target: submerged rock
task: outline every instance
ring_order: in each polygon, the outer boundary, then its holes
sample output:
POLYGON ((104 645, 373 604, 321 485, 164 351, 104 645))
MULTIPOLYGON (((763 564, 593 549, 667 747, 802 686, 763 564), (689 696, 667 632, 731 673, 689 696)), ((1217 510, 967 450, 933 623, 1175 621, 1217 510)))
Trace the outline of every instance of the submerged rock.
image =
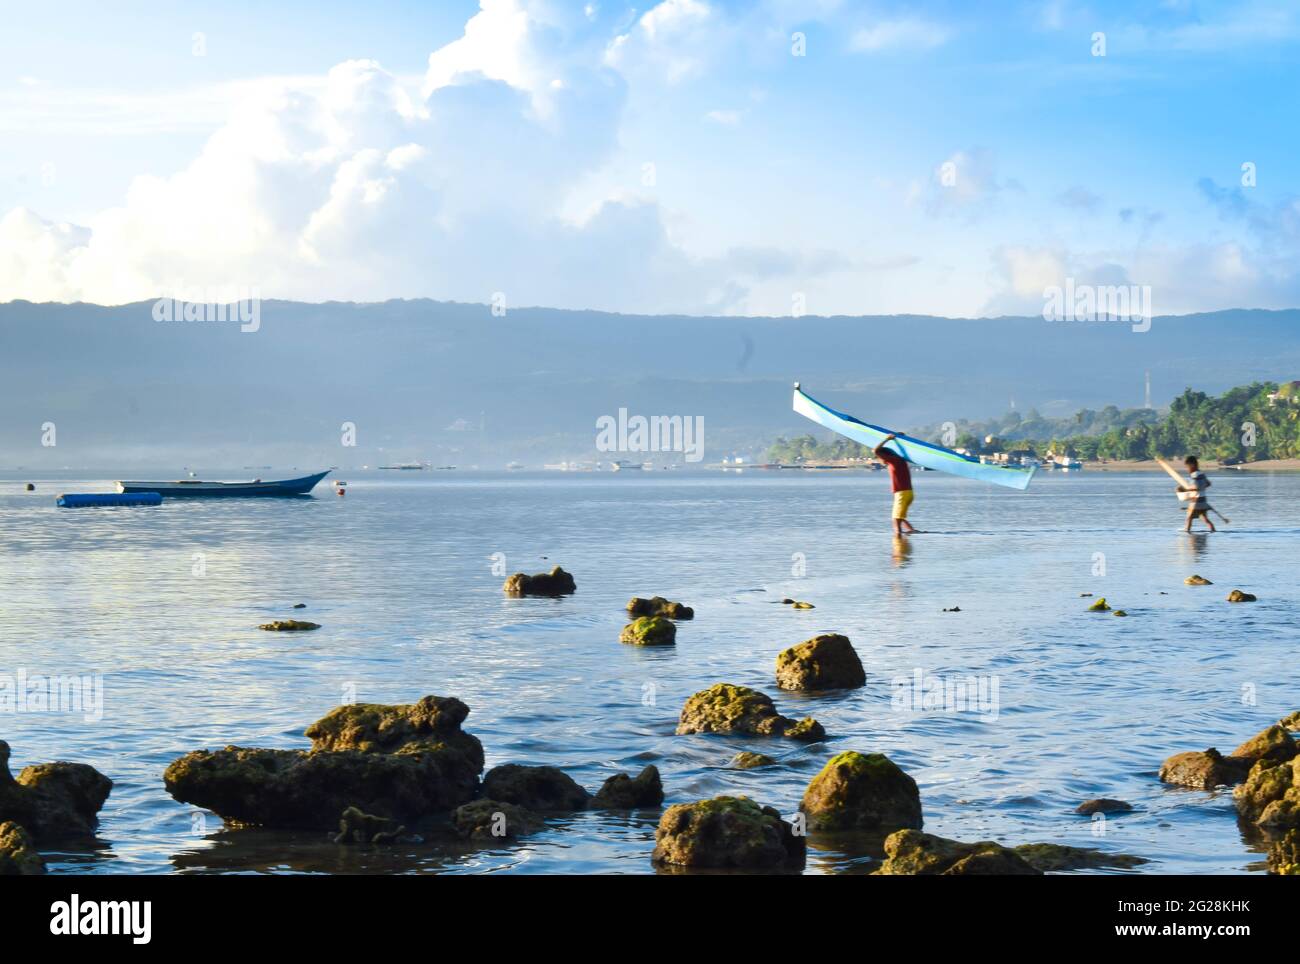
POLYGON ((461 806, 452 813, 452 822, 458 834, 464 838, 481 840, 517 838, 534 832, 544 826, 544 821, 537 815, 526 809, 507 802, 490 799, 479 799, 461 806))
POLYGON ((662 816, 655 835, 656 843, 652 858, 655 864, 702 868, 797 869, 804 866, 806 855, 806 838, 794 835, 792 826, 773 808, 760 805, 746 797, 720 796, 712 799, 670 806, 662 816))
POLYGON ((528 766, 516 764, 504 764, 489 771, 483 779, 483 793, 487 797, 536 811, 570 811, 586 809, 591 795, 559 768, 548 766, 528 766))
POLYGON ((799 807, 806 816, 808 829, 826 831, 866 830, 887 833, 904 828, 921 829, 922 813, 919 792, 915 781, 884 755, 879 753, 865 754, 847 750, 832 757, 810 783, 799 807))
POLYGON ((643 646, 675 645, 676 625, 670 619, 656 616, 642 616, 623 628, 620 637, 620 643, 643 646))
POLYGON ((1107 603, 1105 597, 1100 597, 1088 607, 1088 611, 1110 611, 1110 607, 1107 603))
POLYGON ((302 620, 290 619, 286 620, 278 620, 260 625, 258 628, 265 631, 288 632, 307 631, 319 629, 321 624, 302 620))
POLYGON ((1197 574, 1193 574, 1185 579, 1185 585, 1194 586, 1204 586, 1214 584, 1209 580, 1197 574))
POLYGON ((1041 875, 1042 871, 1032 865, 1012 849, 991 841, 965 843, 925 833, 915 829, 903 829, 892 834, 884 841, 885 861, 875 873, 881 875, 1041 875))
POLYGON ((631 616, 656 616, 676 620, 689 620, 694 618, 694 609, 679 602, 670 601, 663 597, 656 596, 649 599, 634 597, 628 603, 627 610, 631 616))
POLYGON ((794 601, 792 604, 792 608, 798 610, 810 610, 815 608, 814 604, 804 601, 794 601))
POLYGON ((775 765, 777 761, 768 755, 746 751, 741 751, 731 761, 731 767, 744 770, 759 768, 775 765))
POLYGON ((1116 610, 1113 612, 1113 616, 1118 617, 1127 617, 1128 615, 1126 611, 1122 610, 1116 610))
POLYGON ((46 871, 44 861, 37 851, 29 834, 18 824, 12 821, 0 822, 0 876, 43 875, 46 871))
POLYGON ((355 843, 366 844, 377 844, 397 841, 405 832, 406 828, 393 820, 364 813, 356 807, 349 807, 343 811, 339 821, 339 833, 332 838, 334 843, 343 844, 355 843))
POLYGON ((847 637, 837 634, 822 634, 783 651, 778 655, 776 663, 776 677, 779 688, 793 690, 816 690, 859 687, 864 685, 866 678, 862 663, 847 637))
POLYGON ((800 740, 812 741, 824 739, 825 733, 821 725, 811 718, 798 721, 782 716, 778 713, 770 697, 747 687, 724 683, 719 683, 691 696, 684 705, 676 732, 680 734, 703 733, 738 733, 765 736, 782 736, 800 740))
POLYGON ((574 593, 576 589, 575 581, 572 575, 557 565, 548 573, 529 575, 521 572, 511 575, 503 585, 503 591, 509 595, 520 596, 540 596, 555 597, 574 593))
POLYGON ((1077 869, 1100 868, 1131 868, 1150 862, 1145 858, 1124 854, 1115 854, 1089 848, 1080 848, 1050 843, 1022 844, 1013 848, 1014 852, 1037 870, 1044 872, 1057 872, 1077 869))
POLYGON ((0 740, 0 822, 11 821, 19 825, 37 842, 79 837, 93 837, 98 823, 97 815, 111 791, 113 782, 89 765, 65 762, 30 765, 24 768, 15 780, 9 771, 10 746, 0 740))
POLYGON ((1207 789, 1235 784, 1243 780, 1250 768, 1250 763, 1222 755, 1216 748, 1210 748, 1204 751, 1192 751, 1176 754, 1162 762, 1158 777, 1162 782, 1199 789, 1207 789))
POLYGON ((1250 602, 1257 601, 1257 597, 1253 594, 1244 592, 1238 589, 1233 589, 1227 597, 1227 601, 1231 603, 1250 602))
POLYGON ((172 762, 163 774, 165 789, 178 800, 208 809, 232 823, 284 828, 332 829, 347 808, 410 825, 474 798, 483 762, 482 746, 474 736, 459 729, 469 709, 457 699, 429 696, 412 705, 355 704, 338 708, 305 730, 314 743, 311 751, 231 747, 216 751, 194 751, 172 762))
POLYGON ((1076 808, 1074 812, 1081 815, 1092 815, 1098 813, 1106 814, 1115 813, 1124 813, 1134 811, 1132 805, 1124 801, 1107 798, 1095 798, 1083 802, 1076 808))
POLYGON ((663 804, 664 794, 660 774, 655 766, 649 764, 634 778, 625 773, 616 774, 605 781, 591 803, 592 809, 603 809, 624 810, 659 807, 663 804))

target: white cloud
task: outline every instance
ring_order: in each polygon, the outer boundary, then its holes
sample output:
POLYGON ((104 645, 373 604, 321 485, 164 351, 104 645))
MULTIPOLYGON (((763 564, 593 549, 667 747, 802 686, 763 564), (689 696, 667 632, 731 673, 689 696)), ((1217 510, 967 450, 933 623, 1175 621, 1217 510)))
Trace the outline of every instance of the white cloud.
POLYGON ((895 49, 922 50, 932 49, 942 45, 949 39, 950 31, 942 25, 926 20, 908 18, 881 22, 856 30, 850 38, 850 49, 859 52, 872 53, 895 49))
POLYGON ((737 110, 722 110, 716 109, 707 112, 704 117, 711 122, 717 124, 724 126, 736 126, 740 124, 742 116, 741 112, 737 110))
POLYGON ((607 46, 604 59, 607 65, 631 76, 652 72, 672 83, 678 83, 701 72, 709 61, 717 56, 725 41, 717 33, 726 31, 720 19, 708 5, 700 0, 663 0, 639 18, 628 32, 616 36, 607 46))
MULTIPOLYGON (((422 94, 371 60, 340 63, 323 78, 250 85, 197 155, 174 175, 136 177, 121 202, 76 226, 22 209, 0 217, 0 298, 119 303, 197 291, 259 288, 263 296, 310 300, 424 296, 481 303, 503 291, 510 306, 537 304, 630 311, 730 311, 745 294, 746 258, 692 258, 673 243, 659 205, 647 200, 598 199, 579 223, 562 217, 568 197, 615 153, 628 83, 601 62, 607 38, 577 10, 567 20, 544 3, 485 0, 461 37, 431 54, 422 94)), ((641 18, 635 31, 654 42, 667 41, 710 13, 700 2, 669 0, 641 18)))

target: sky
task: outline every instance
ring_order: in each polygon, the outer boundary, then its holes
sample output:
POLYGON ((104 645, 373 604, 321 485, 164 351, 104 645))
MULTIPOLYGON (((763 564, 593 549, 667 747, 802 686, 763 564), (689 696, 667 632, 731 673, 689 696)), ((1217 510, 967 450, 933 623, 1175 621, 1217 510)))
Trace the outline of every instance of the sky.
POLYGON ((515 0, 440 2, 0 3, 0 300, 123 303, 169 296, 209 301, 254 296, 308 301, 416 298, 645 313, 1039 315, 1049 285, 1144 285, 1154 314, 1300 306, 1300 4, 1281 2, 998 0, 983 3, 671 0, 641 4, 515 0))

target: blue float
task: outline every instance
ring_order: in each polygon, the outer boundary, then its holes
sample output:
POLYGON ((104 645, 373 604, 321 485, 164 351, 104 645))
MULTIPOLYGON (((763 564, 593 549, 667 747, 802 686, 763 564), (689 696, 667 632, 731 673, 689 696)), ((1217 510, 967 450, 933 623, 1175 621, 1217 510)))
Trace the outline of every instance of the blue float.
POLYGON ((162 502, 162 495, 156 492, 141 492, 139 493, 66 493, 59 496, 57 500, 58 507, 69 508, 99 506, 159 506, 162 502))

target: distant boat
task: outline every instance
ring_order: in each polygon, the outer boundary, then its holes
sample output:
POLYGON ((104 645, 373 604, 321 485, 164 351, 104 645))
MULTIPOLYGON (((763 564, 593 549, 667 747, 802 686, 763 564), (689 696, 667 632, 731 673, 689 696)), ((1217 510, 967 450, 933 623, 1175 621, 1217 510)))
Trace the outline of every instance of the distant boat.
POLYGON ((381 465, 377 468, 384 470, 423 470, 427 469, 427 465, 420 462, 406 462, 387 465, 381 465))
POLYGON ((116 486, 119 493, 158 493, 166 498, 203 497, 248 497, 305 495, 328 474, 330 469, 317 474, 297 479, 264 482, 260 478, 247 482, 210 482, 193 479, 170 481, 117 481, 116 486))

